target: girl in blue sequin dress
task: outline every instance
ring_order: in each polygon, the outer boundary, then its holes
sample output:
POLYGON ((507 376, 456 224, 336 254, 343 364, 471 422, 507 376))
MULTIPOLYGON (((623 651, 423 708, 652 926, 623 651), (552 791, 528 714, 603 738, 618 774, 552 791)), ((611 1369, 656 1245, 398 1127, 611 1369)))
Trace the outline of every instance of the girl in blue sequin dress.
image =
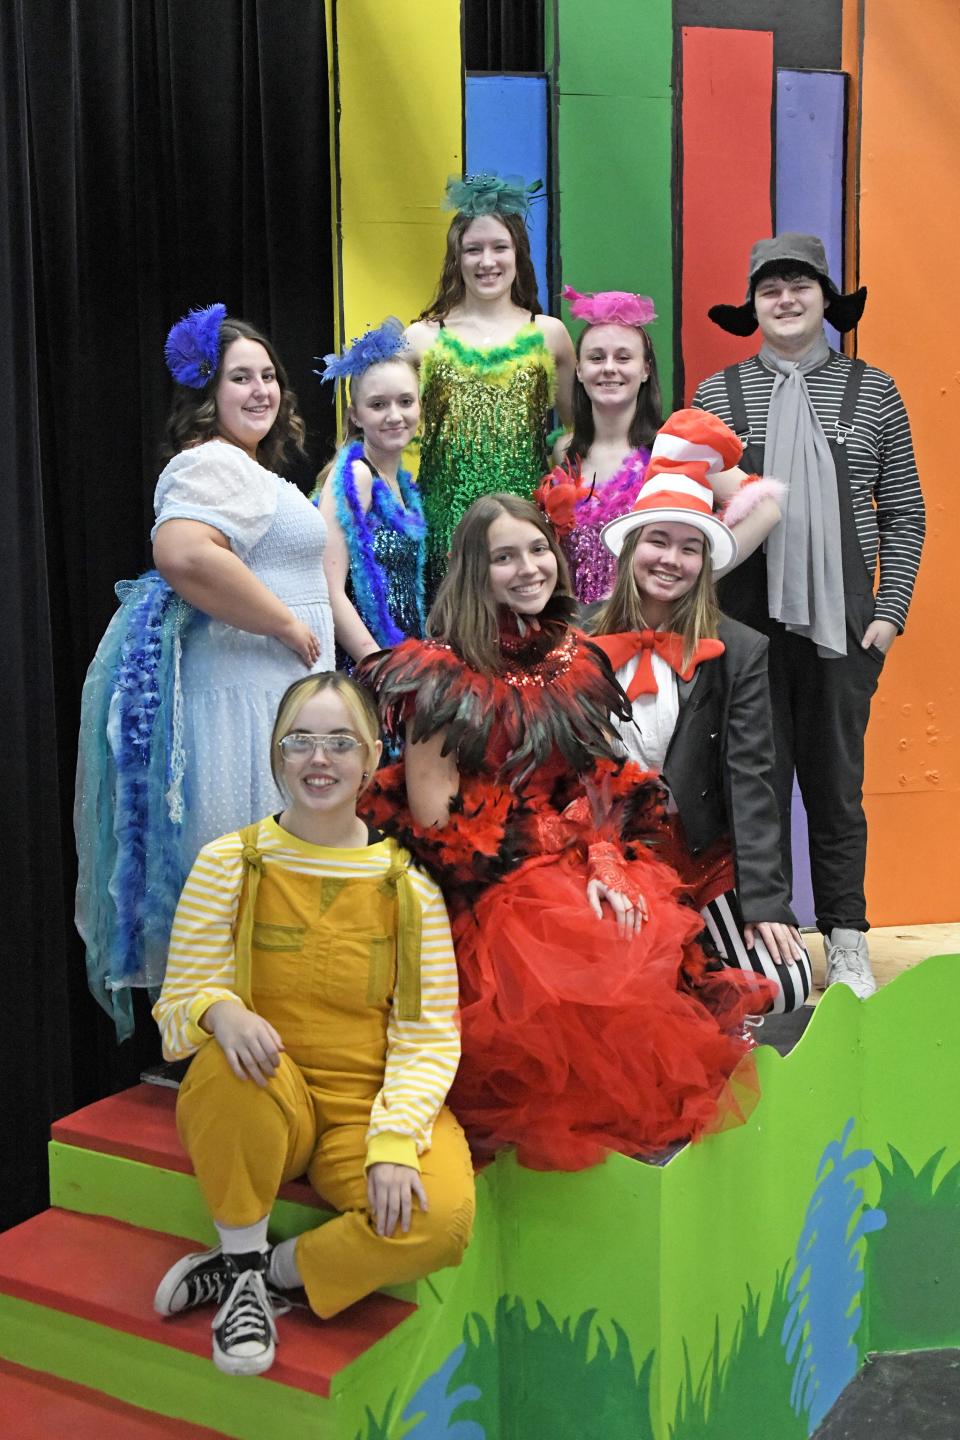
POLYGON ((339 646, 353 662, 407 638, 421 638, 424 632, 424 575, 426 527, 417 486, 401 464, 403 452, 416 432, 420 413, 417 372, 403 351, 403 330, 399 321, 390 320, 356 341, 339 357, 328 357, 323 379, 349 378, 349 398, 345 439, 332 465, 321 478, 316 499, 329 532, 324 564, 339 646))

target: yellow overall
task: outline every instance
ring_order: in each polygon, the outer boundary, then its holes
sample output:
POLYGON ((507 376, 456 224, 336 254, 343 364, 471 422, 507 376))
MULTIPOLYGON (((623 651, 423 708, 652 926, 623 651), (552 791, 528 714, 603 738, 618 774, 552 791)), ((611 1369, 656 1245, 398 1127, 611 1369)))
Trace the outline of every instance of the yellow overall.
POLYGON ((237 950, 238 994, 277 1029, 285 1045, 277 1071, 265 1087, 234 1075, 219 1044, 211 1037, 195 1055, 179 1093, 176 1122, 212 1217, 225 1226, 248 1226, 269 1213, 281 1184, 306 1172, 313 1187, 339 1215, 298 1238, 296 1259, 312 1310, 328 1318, 378 1288, 415 1279, 460 1260, 471 1233, 475 1183, 464 1132, 445 1106, 435 1118, 430 1149, 419 1157, 429 1208, 424 1214, 414 1198, 410 1232, 378 1237, 368 1212, 365 1169, 371 1106, 383 1083, 387 1053, 387 1024, 397 980, 398 885, 382 878, 318 878, 278 866, 262 867, 244 883, 253 906, 241 906, 237 950), (243 929, 249 948, 249 978, 243 977, 243 929))

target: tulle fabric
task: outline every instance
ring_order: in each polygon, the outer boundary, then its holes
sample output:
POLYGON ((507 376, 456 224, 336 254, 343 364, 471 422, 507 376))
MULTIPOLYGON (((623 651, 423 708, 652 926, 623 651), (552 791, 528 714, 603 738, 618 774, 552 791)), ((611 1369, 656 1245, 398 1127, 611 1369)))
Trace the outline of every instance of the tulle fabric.
POLYGON ((419 827, 410 812, 402 763, 380 770, 363 800, 366 819, 395 836, 442 885, 451 915, 461 987, 462 1059, 449 1101, 478 1155, 513 1146, 521 1163, 532 1168, 574 1170, 594 1164, 611 1151, 642 1157, 742 1120, 757 1092, 743 1026, 747 1015, 767 1010, 775 992, 765 978, 710 962, 697 942, 704 924, 679 876, 657 853, 669 843, 659 782, 635 764, 590 753, 588 742, 599 751, 619 695, 604 657, 561 625, 554 633, 535 632, 522 654, 512 633, 500 634, 506 664, 501 675, 481 676, 440 643, 406 643, 367 662, 360 672, 375 691, 391 737, 422 738, 443 729, 456 740, 461 785, 444 828, 419 827), (617 877, 611 888, 642 895, 649 918, 634 938, 621 937, 607 905, 600 919, 590 909, 586 887, 600 860, 617 877))
POLYGON ((471 909, 455 916, 453 930, 461 983, 463 1058, 449 1101, 479 1154, 514 1145, 520 1163, 532 1168, 574 1170, 597 1163, 608 1150, 645 1157, 743 1116, 744 1099, 757 1091, 748 1074, 739 1074, 735 1088, 727 1081, 738 1064, 749 1068, 750 1041, 742 1034, 746 1015, 768 1007, 767 983, 738 971, 711 971, 694 941, 703 925, 695 911, 676 902, 676 875, 649 855, 629 863, 631 875, 642 887, 650 918, 635 938, 623 940, 607 908, 599 920, 587 904, 587 867, 573 855, 541 856, 486 890, 471 909))

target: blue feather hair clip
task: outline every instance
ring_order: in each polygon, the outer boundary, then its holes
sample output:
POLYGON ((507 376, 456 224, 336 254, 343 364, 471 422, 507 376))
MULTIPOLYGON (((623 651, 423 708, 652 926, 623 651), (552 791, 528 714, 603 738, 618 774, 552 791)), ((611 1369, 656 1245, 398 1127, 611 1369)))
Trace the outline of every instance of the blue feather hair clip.
POLYGON ((164 351, 166 363, 171 374, 178 383, 196 389, 202 389, 216 370, 219 363, 221 346, 220 331, 227 314, 226 306, 220 302, 204 308, 193 309, 169 330, 164 351))
POLYGON ((325 355, 322 360, 323 370, 315 370, 323 382, 356 377, 374 365, 392 359, 406 347, 405 326, 396 316, 389 316, 379 326, 352 340, 339 356, 335 353, 325 355))
POLYGON ((474 218, 499 213, 527 216, 531 202, 544 187, 541 179, 526 184, 521 176, 513 175, 502 177, 489 171, 463 177, 451 176, 448 181, 443 207, 474 218))

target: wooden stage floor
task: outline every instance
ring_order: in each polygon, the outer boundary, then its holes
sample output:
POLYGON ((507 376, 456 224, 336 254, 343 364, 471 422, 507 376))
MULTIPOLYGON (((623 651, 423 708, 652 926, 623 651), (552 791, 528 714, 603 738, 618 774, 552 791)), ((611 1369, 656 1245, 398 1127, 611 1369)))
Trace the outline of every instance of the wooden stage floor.
MULTIPOLYGON (((872 928, 868 935, 872 968, 879 987, 887 984, 901 972, 911 968, 929 956, 937 954, 955 954, 958 958, 958 973, 960 973, 960 922, 920 925, 906 925, 872 928)), ((814 989, 808 1004, 815 1004, 823 992, 824 964, 822 937, 819 932, 804 930, 803 937, 811 957, 814 979, 814 989)))

